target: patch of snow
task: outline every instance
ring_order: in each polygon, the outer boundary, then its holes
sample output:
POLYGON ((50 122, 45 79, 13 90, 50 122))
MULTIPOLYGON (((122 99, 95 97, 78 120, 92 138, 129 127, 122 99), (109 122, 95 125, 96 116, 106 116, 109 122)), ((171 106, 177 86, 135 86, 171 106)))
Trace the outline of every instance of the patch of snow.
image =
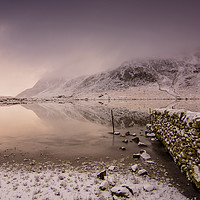
POLYGON ((79 199, 111 199, 115 198, 122 199, 124 198, 117 195, 129 197, 134 200, 146 199, 163 199, 186 200, 187 198, 180 193, 175 187, 169 187, 167 183, 157 181, 147 176, 145 177, 134 174, 127 169, 120 171, 107 173, 103 181, 97 178, 95 170, 89 170, 85 171, 79 170, 69 165, 61 164, 62 170, 59 169, 47 164, 48 168, 52 168, 38 171, 38 172, 31 170, 25 166, 19 165, 14 166, 10 165, 5 165, 0 167, 0 172, 1 188, 0 199, 15 199, 19 198, 24 199, 66 199, 70 200, 79 199), (155 186, 156 190, 153 189, 155 186))

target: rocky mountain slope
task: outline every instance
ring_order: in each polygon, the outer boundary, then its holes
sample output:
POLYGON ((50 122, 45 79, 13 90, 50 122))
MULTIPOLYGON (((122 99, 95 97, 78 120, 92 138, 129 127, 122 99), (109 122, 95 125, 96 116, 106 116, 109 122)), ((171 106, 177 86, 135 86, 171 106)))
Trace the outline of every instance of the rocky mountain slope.
POLYGON ((173 97, 196 98, 200 98, 200 53, 196 53, 191 56, 178 58, 162 59, 147 59, 125 62, 119 67, 115 69, 89 76, 84 76, 69 80, 52 78, 47 79, 47 78, 39 80, 31 89, 28 89, 19 94, 18 97, 50 97, 63 95, 67 97, 102 97, 109 98, 121 96, 125 97, 146 98, 168 98, 173 97))

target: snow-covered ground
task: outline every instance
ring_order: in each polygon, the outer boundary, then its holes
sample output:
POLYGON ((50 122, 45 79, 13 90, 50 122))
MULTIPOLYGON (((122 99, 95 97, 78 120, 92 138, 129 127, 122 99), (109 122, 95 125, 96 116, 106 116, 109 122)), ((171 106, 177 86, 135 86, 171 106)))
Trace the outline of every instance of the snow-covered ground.
POLYGON ((133 167, 135 172, 131 169, 131 165, 127 166, 122 162, 108 163, 92 161, 94 162, 83 162, 80 166, 74 167, 69 163, 62 162, 58 165, 48 162, 41 164, 31 163, 31 165, 17 164, 12 164, 8 163, 1 166, 0 169, 0 199, 4 200, 15 199, 39 199, 43 200, 52 199, 65 199, 69 200, 80 199, 124 199, 128 198, 137 200, 144 199, 153 200, 157 199, 162 200, 183 200, 188 199, 167 181, 159 181, 147 175, 139 175, 143 170, 140 165, 133 167), (106 170, 106 175, 103 180, 97 178, 97 174, 103 170, 106 170))

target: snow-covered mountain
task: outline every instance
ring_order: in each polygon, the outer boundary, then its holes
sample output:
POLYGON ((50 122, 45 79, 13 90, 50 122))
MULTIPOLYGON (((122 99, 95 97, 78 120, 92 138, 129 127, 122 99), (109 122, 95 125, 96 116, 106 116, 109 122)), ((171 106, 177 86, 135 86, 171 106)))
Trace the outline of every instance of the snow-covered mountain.
POLYGON ((195 97, 200 98, 200 53, 196 53, 191 56, 178 58, 162 59, 147 59, 125 62, 119 67, 115 69, 92 75, 75 78, 70 80, 54 78, 45 78, 40 80, 30 89, 28 89, 19 94, 18 97, 39 97, 41 98, 57 96, 61 95, 75 97, 90 97, 115 98, 119 97, 142 98, 161 98, 182 97, 187 98, 195 97))

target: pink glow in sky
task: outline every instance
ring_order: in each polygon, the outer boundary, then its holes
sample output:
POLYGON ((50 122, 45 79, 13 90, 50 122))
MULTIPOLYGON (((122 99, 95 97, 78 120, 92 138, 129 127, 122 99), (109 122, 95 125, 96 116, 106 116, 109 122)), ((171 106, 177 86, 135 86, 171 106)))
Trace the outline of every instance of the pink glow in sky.
POLYGON ((200 17, 199 9, 200 5, 200 0, 170 0, 166 1, 154 0, 91 0, 74 0, 68 1, 62 0, 58 1, 48 0, 37 1, 33 0, 22 0, 12 1, 2 0, 0 7, 0 95, 15 95, 19 93, 23 90, 32 86, 39 78, 48 73, 53 71, 69 77, 93 73, 119 66, 124 61, 140 56, 148 56, 171 53, 177 49, 190 47, 199 45, 200 25, 199 21, 200 17))

